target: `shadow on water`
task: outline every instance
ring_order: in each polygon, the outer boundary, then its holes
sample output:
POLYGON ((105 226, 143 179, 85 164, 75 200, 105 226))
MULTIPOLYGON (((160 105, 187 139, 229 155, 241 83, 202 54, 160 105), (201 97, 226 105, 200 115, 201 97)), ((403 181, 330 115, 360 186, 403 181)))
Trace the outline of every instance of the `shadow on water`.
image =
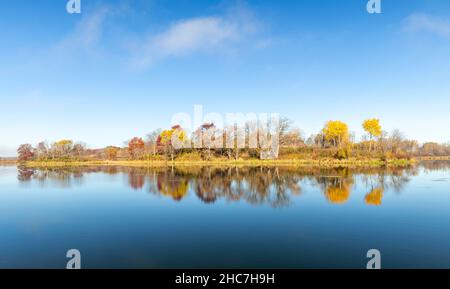
POLYGON ((290 205, 292 197, 302 194, 302 185, 307 183, 319 189, 324 195, 327 201, 333 204, 342 204, 348 201, 352 191, 357 183, 363 186, 367 192, 364 198, 366 205, 381 206, 384 192, 388 190, 400 193, 413 175, 418 175, 420 168, 426 172, 437 170, 450 170, 450 162, 424 162, 417 166, 412 167, 352 168, 286 167, 177 167, 155 168, 121 167, 73 167, 38 169, 18 167, 18 180, 22 183, 34 181, 44 185, 49 184, 63 188, 67 188, 77 185, 81 185, 85 176, 91 174, 122 175, 126 177, 128 186, 134 190, 147 190, 149 193, 172 198, 175 202, 180 202, 192 191, 204 204, 212 204, 221 199, 228 201, 244 201, 250 204, 259 205, 265 204, 274 207, 284 207, 290 205))

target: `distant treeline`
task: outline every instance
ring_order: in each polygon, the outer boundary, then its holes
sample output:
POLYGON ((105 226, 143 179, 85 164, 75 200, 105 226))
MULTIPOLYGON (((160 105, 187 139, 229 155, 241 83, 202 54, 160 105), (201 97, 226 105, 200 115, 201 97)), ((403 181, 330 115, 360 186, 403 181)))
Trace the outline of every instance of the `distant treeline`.
POLYGON ((0 157, 0 162, 15 162, 16 158, 12 157, 8 157, 4 158, 0 157))
MULTIPOLYGON (((206 123, 200 127, 189 136, 179 125, 167 130, 156 130, 144 137, 135 137, 130 140, 122 147, 112 146, 96 149, 87 148, 84 144, 67 139, 61 140, 50 144, 44 141, 34 146, 30 144, 21 144, 17 151, 19 161, 79 161, 102 160, 144 160, 155 161, 174 160, 181 161, 242 160, 267 158, 267 149, 258 146, 254 147, 249 145, 250 127, 256 127, 249 122, 239 129, 245 133, 246 147, 239 146, 237 138, 230 141, 229 134, 218 128, 212 123, 206 123), (175 137, 182 142, 190 144, 186 147, 180 148, 174 145, 172 141, 175 137)), ((340 121, 328 121, 320 132, 305 138, 300 129, 293 127, 291 121, 284 118, 279 121, 276 131, 278 135, 277 141, 279 145, 276 154, 271 158, 286 159, 321 159, 325 158, 342 159, 405 159, 421 156, 433 157, 438 156, 450 156, 450 144, 442 144, 431 142, 420 144, 415 140, 408 139, 397 129, 389 133, 383 130, 378 119, 366 119, 362 124, 366 134, 360 141, 356 141, 354 134, 349 131, 348 125, 340 121)), ((261 132, 257 130, 257 140, 261 139, 261 132)))

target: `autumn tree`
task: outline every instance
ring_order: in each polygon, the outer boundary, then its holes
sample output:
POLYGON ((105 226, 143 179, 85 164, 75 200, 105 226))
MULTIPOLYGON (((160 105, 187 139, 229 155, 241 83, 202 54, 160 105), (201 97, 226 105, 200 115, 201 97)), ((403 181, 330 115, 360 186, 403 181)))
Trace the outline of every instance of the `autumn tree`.
POLYGON ((73 147, 71 151, 71 156, 77 158, 82 158, 84 156, 86 148, 86 145, 82 143, 76 143, 73 147))
POLYGON ((46 142, 39 142, 36 148, 36 155, 38 159, 44 159, 49 157, 49 150, 50 150, 46 142))
POLYGON ((364 129, 368 134, 370 138, 369 153, 372 149, 372 142, 374 137, 380 137, 382 134, 382 129, 380 123, 378 119, 367 119, 369 120, 365 120, 362 125, 364 129))
POLYGON ((229 158, 231 158, 234 150, 234 156, 235 160, 239 160, 239 156, 240 150, 245 143, 245 128, 240 128, 238 123, 236 122, 232 124, 230 124, 226 127, 225 128, 223 132, 223 136, 225 141, 225 145, 227 152, 229 158))
POLYGON ((405 138, 404 134, 400 131, 400 130, 396 129, 392 131, 388 138, 388 149, 394 154, 398 154, 401 148, 401 145, 405 138))
POLYGON ((185 144, 189 141, 186 134, 182 128, 178 124, 169 130, 164 130, 159 136, 157 142, 158 146, 163 148, 165 153, 170 154, 172 162, 174 159, 174 155, 176 150, 180 149, 185 144))
POLYGON ((109 146, 105 148, 105 155, 108 160, 115 160, 117 157, 118 153, 120 149, 120 148, 112 146, 109 146))
POLYGON ((426 142, 428 143, 424 143, 420 149, 420 151, 421 155, 430 156, 446 156, 450 155, 450 146, 447 144, 441 144, 433 142, 426 142))
POLYGON ((72 140, 67 139, 63 139, 63 140, 58 141, 53 144, 51 150, 52 150, 52 154, 56 156, 57 157, 69 157, 72 151, 74 145, 72 140))
POLYGON ((152 132, 148 134, 147 134, 146 138, 147 142, 146 143, 147 147, 151 150, 153 155, 156 155, 157 149, 157 144, 158 138, 162 132, 162 130, 161 129, 157 129, 152 132))
POLYGON ((206 152, 208 160, 211 158, 211 150, 217 148, 221 148, 223 145, 223 138, 221 134, 221 130, 217 129, 214 123, 205 123, 199 127, 193 134, 192 139, 193 137, 193 143, 195 148, 204 149, 206 152))
POLYGON ((35 151, 31 144, 21 144, 17 150, 18 156, 18 160, 21 161, 28 161, 34 158, 35 154, 35 151))
POLYGON ((224 142, 224 146, 226 154, 230 160, 232 158, 234 153, 234 158, 237 160, 239 157, 239 153, 238 138, 237 133, 238 129, 237 124, 229 124, 223 129, 222 134, 222 138, 224 142))
POLYGON ((297 128, 293 128, 293 129, 283 135, 283 136, 280 140, 280 145, 282 145, 288 147, 301 147, 305 146, 305 141, 303 137, 302 132, 297 128))
POLYGON ((136 159, 137 159, 143 155, 145 148, 145 144, 142 138, 136 137, 135 137, 129 141, 128 146, 128 152, 131 158, 136 159))
POLYGON ((326 142, 326 139, 324 134, 323 131, 315 135, 312 135, 308 138, 307 143, 310 146, 317 147, 321 148, 325 146, 326 142))
POLYGON ((324 134, 326 140, 332 144, 334 146, 340 147, 342 143, 348 142, 349 138, 349 134, 348 125, 340 121, 330 121, 328 122, 327 122, 323 130, 323 134, 324 134))
POLYGON ((278 123, 278 127, 276 129, 279 134, 279 142, 281 146, 285 146, 290 141, 288 140, 289 136, 288 135, 293 123, 293 121, 287 118, 280 118, 278 123))

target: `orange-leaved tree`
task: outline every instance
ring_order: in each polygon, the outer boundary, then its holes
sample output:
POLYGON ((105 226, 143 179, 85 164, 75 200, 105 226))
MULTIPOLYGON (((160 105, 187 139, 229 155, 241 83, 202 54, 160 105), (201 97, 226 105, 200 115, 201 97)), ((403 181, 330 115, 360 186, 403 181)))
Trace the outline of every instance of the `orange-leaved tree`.
POLYGON ((145 150, 145 143, 142 138, 136 137, 135 137, 129 141, 128 146, 128 152, 131 158, 134 159, 136 159, 141 158, 145 150))

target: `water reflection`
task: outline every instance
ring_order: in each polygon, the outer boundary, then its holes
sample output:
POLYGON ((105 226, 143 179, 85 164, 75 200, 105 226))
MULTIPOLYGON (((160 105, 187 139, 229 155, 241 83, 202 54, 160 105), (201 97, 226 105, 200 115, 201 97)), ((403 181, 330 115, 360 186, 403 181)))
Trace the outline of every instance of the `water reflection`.
POLYGON ((268 205, 272 207, 284 207, 290 205, 293 197, 302 194, 302 186, 309 185, 320 190, 327 201, 333 204, 345 204, 349 199, 354 189, 362 187, 366 193, 363 200, 367 205, 378 206, 382 204, 383 194, 389 189, 399 193, 410 180, 412 176, 418 175, 420 169, 425 171, 450 169, 450 162, 425 162, 419 166, 404 168, 360 168, 356 169, 342 168, 281 167, 184 167, 162 168, 114 167, 98 167, 37 169, 18 167, 18 179, 21 183, 36 182, 45 186, 48 182, 61 188, 66 188, 76 185, 81 185, 85 176, 90 174, 99 173, 110 175, 122 175, 126 177, 127 185, 134 190, 145 190, 152 194, 170 198, 179 203, 191 193, 205 204, 212 204, 219 200, 223 200, 231 202, 242 201, 257 205, 268 205))
POLYGON ((353 183, 353 179, 348 179, 332 178, 331 181, 327 182, 329 184, 326 184, 327 187, 325 191, 325 195, 328 201, 335 204, 344 203, 349 199, 350 195, 351 187, 353 183))
MULTIPOLYGON (((188 193, 189 184, 188 179, 182 176, 178 176, 174 173, 168 173, 167 172, 158 175, 157 180, 157 184, 158 192, 164 196, 171 197, 173 200, 178 201, 182 200, 188 193)), ((150 192, 154 192, 152 189, 150 192)))
POLYGON ((376 188, 375 188, 371 191, 365 196, 365 201, 368 205, 372 205, 377 206, 381 205, 383 196, 384 188, 380 187, 376 188))

